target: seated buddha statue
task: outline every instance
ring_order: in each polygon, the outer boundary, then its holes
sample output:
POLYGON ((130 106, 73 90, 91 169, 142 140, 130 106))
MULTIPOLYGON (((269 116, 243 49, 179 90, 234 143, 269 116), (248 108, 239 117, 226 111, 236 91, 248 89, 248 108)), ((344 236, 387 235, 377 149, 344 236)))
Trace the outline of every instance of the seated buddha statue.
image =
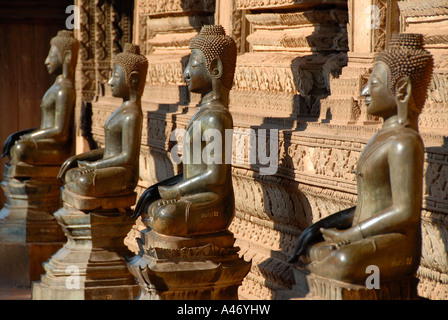
POLYGON ((2 157, 8 156, 10 165, 24 163, 34 165, 59 165, 72 154, 73 140, 73 122, 76 94, 74 80, 79 44, 71 31, 62 30, 50 42, 51 46, 45 62, 49 73, 57 75, 55 82, 46 92, 41 102, 41 123, 40 128, 21 131, 10 135, 4 144, 2 157))
POLYGON ((143 115, 141 107, 141 98, 144 88, 148 63, 147 59, 140 52, 138 45, 126 44, 124 51, 114 57, 112 75, 108 83, 111 88, 112 95, 123 99, 121 106, 113 112, 104 125, 105 133, 105 147, 85 152, 71 157, 65 161, 60 170, 58 177, 64 179, 64 189, 75 194, 92 197, 98 197, 110 195, 132 193, 139 179, 139 158, 143 115))
POLYGON ((138 202, 135 211, 134 217, 142 216, 142 221, 151 230, 163 235, 174 236, 192 236, 217 233, 227 229, 234 215, 234 196, 232 182, 231 163, 226 163, 225 152, 214 150, 213 161, 203 156, 197 159, 196 154, 203 155, 203 151, 213 142, 213 138, 205 138, 207 129, 222 137, 222 145, 225 146, 225 129, 233 129, 233 120, 228 108, 228 96, 233 83, 237 53, 235 41, 226 35, 223 27, 218 25, 208 25, 202 27, 201 32, 190 41, 191 54, 183 75, 189 91, 201 94, 200 106, 187 125, 186 132, 182 142, 183 158, 183 174, 170 178, 150 187, 143 193, 138 202), (192 141, 198 136, 201 143, 197 144, 192 141))
POLYGON ((364 284, 367 276, 366 269, 370 264, 379 267, 381 282, 414 276, 419 265, 421 254, 421 225, 422 185, 424 146, 418 131, 418 117, 424 105, 433 67, 433 58, 423 47, 423 36, 416 34, 398 34, 393 36, 387 49, 376 58, 370 78, 361 93, 365 98, 368 113, 383 118, 382 127, 366 145, 358 160, 356 171, 358 197, 356 206, 331 215, 313 224, 301 233, 289 262, 298 262, 300 266, 313 274, 349 283, 364 284))

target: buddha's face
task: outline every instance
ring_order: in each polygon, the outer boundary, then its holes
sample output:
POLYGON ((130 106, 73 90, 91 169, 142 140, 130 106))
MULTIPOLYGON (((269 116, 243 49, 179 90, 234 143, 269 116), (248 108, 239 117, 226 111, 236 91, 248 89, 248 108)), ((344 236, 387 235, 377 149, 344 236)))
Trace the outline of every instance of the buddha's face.
POLYGON ((385 118, 389 117, 397 113, 395 98, 389 93, 388 86, 388 67, 383 61, 377 61, 374 66, 369 80, 360 94, 365 97, 365 103, 367 107, 367 111, 369 114, 385 118))
POLYGON ((130 97, 130 92, 129 87, 126 80, 126 75, 125 71, 122 66, 118 65, 119 64, 114 64, 114 65, 111 77, 108 83, 110 85, 112 94, 114 97, 118 97, 126 99, 130 97))
POLYGON ((204 56, 202 52, 196 49, 192 49, 189 61, 184 71, 183 76, 184 80, 188 86, 188 90, 191 92, 203 94, 210 92, 212 89, 212 78, 207 70, 206 61, 204 56))
POLYGON ((46 64, 47 69, 50 74, 58 74, 62 73, 62 61, 60 60, 59 53, 57 47, 52 45, 50 49, 47 57, 44 63, 46 64))

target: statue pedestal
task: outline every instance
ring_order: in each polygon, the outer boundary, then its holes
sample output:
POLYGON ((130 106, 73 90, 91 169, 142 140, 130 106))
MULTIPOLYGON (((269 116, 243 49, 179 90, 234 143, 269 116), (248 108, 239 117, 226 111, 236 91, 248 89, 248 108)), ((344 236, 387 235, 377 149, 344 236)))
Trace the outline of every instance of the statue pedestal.
POLYGON ((308 271, 296 266, 294 272, 296 283, 292 290, 296 298, 301 298, 313 300, 411 300, 418 299, 417 290, 418 279, 413 277, 385 282, 381 282, 378 289, 370 289, 363 285, 359 285, 347 283, 309 273, 308 271))
POLYGON ((199 236, 189 238, 168 236, 161 235, 151 230, 147 229, 142 232, 142 237, 137 239, 140 249, 140 253, 129 261, 128 268, 136 278, 140 288, 139 300, 238 300, 238 288, 249 271, 252 262, 247 262, 238 256, 239 247, 233 247, 234 239, 233 234, 227 231, 211 235, 199 236))
POLYGON ((119 300, 133 300, 139 291, 133 276, 129 273, 125 259, 125 255, 132 256, 123 241, 134 223, 130 207, 135 203, 135 193, 117 197, 111 197, 98 199, 78 196, 63 190, 61 195, 65 206, 56 212, 55 216, 62 227, 68 239, 67 243, 57 252, 50 259, 44 266, 46 274, 41 276, 41 281, 33 283, 32 294, 32 300, 104 300, 108 299, 119 300), (100 205, 108 203, 105 208, 100 205))
POLYGON ((16 165, 5 164, 4 179, 1 184, 6 198, 6 203, 0 212, 0 287, 31 287, 32 282, 38 280, 43 272, 42 264, 66 242, 66 238, 60 226, 52 214, 61 207, 60 194, 61 181, 55 178, 60 167, 54 166, 33 166, 21 163, 16 165))

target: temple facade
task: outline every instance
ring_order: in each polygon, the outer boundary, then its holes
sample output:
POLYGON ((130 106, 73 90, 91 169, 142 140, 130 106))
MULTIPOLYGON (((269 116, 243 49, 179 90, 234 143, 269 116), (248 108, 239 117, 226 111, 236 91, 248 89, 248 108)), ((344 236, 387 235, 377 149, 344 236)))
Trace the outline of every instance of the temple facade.
MULTIPOLYGON (((425 47, 434 56, 434 70, 425 105, 419 119, 419 129, 425 146, 422 213, 422 256, 418 273, 418 295, 428 299, 448 299, 448 7, 446 0, 153 0, 118 1, 108 0, 74 0, 80 24, 73 30, 80 44, 76 76, 77 99, 75 113, 76 135, 76 154, 105 145, 103 124, 121 102, 113 97, 106 83, 109 79, 113 56, 123 50, 125 43, 132 42, 139 45, 149 64, 142 101, 143 117, 140 156, 140 179, 136 191, 139 196, 147 187, 181 172, 182 168, 177 156, 183 153, 178 148, 183 132, 198 107, 200 96, 189 92, 181 76, 190 55, 189 42, 205 24, 220 24, 236 42, 238 51, 234 82, 229 98, 229 109, 234 121, 232 159, 233 183, 235 198, 235 216, 229 230, 234 234, 240 257, 253 263, 238 292, 240 299, 288 299, 295 284, 293 266, 287 261, 301 232, 311 224, 333 213, 356 205, 357 191, 355 170, 358 159, 367 142, 380 129, 381 121, 367 114, 361 91, 368 80, 376 55, 388 46, 389 38, 396 33, 420 33, 424 35, 425 47)), ((136 239, 145 227, 139 217, 124 241, 135 254, 138 250, 136 239)))

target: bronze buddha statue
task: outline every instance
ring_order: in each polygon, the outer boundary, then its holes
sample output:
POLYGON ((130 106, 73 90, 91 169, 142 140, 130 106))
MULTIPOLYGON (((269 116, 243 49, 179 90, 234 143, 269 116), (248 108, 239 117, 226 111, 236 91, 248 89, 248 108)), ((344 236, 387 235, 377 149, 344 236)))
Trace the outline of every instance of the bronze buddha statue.
POLYGON ((51 47, 45 62, 49 73, 57 75, 55 82, 46 92, 41 102, 42 115, 40 128, 21 131, 10 135, 4 144, 2 157, 9 155, 9 165, 16 165, 22 163, 34 165, 59 165, 73 153, 73 121, 76 95, 74 79, 78 53, 79 44, 71 31, 61 30, 51 41, 51 47))
POLYGON ((143 115, 141 105, 141 97, 144 89, 148 64, 146 57, 140 54, 139 45, 126 44, 123 52, 114 57, 112 74, 109 81, 112 96, 122 98, 123 102, 112 114, 105 123, 105 149, 97 149, 73 156, 66 160, 60 169, 59 176, 64 182, 61 194, 63 206, 53 214, 69 239, 64 246, 52 256, 44 266, 46 273, 40 281, 33 284, 32 295, 34 300, 57 299, 61 300, 134 299, 137 289, 133 276, 128 272, 125 258, 130 252, 124 243, 124 239, 134 223, 131 206, 135 204, 136 196, 135 190, 139 177, 139 162, 143 115), (80 276, 77 287, 69 287, 67 284, 71 277, 67 271, 68 268, 75 268, 80 276))
POLYGON ((433 58, 423 47, 423 36, 416 34, 397 34, 392 37, 388 48, 377 57, 369 80, 361 93, 365 98, 368 113, 384 119, 382 127, 368 143, 359 158, 356 169, 358 198, 356 206, 331 215, 315 223, 303 231, 298 240, 289 262, 299 261, 299 265, 313 274, 349 283, 362 284, 366 281, 366 268, 370 265, 375 265, 380 269, 381 281, 410 277, 414 276, 419 265, 421 254, 421 219, 423 162, 424 146, 418 131, 418 117, 424 105, 433 67, 433 58))
POLYGON ((72 32, 64 30, 59 32, 50 41, 51 46, 45 62, 49 73, 57 76, 55 81, 42 98, 41 107, 41 124, 39 128, 28 129, 11 134, 4 143, 2 157, 8 157, 4 170, 4 178, 1 184, 7 201, 0 211, 0 251, 2 252, 0 262, 0 285, 27 286, 38 279, 43 270, 40 266, 48 259, 50 254, 58 250, 66 240, 64 234, 53 213, 60 207, 60 193, 61 181, 57 178, 58 170, 66 158, 73 154, 74 139, 73 132, 76 96, 75 85, 75 74, 79 45, 72 32))
POLYGON ((190 43, 191 53, 188 64, 184 71, 183 76, 190 92, 200 93, 202 97, 199 110, 194 114, 187 127, 183 142, 183 173, 148 188, 139 199, 135 211, 135 217, 142 215, 143 222, 150 229, 162 235, 175 236, 191 236, 218 233, 227 230, 234 215, 234 196, 232 182, 231 162, 227 164, 225 152, 214 150, 212 157, 215 161, 210 161, 202 156, 204 152, 209 147, 213 139, 203 138, 199 146, 200 150, 194 150, 196 145, 193 141, 194 137, 205 138, 207 130, 211 130, 222 138, 222 145, 226 144, 225 140, 230 138, 224 134, 226 130, 233 128, 233 120, 228 108, 228 96, 233 83, 237 53, 235 41, 226 35, 222 26, 216 25, 203 26, 199 34, 192 39, 190 43), (200 154, 202 159, 197 159, 196 154, 200 154))
POLYGON ((111 78, 108 83, 111 87, 112 95, 123 99, 123 103, 109 118, 104 125, 105 133, 105 147, 73 156, 66 160, 59 172, 59 178, 63 178, 65 183, 64 189, 74 194, 92 197, 100 197, 111 195, 131 193, 136 187, 139 177, 139 168, 138 164, 139 158, 143 115, 141 108, 141 97, 145 85, 148 62, 144 55, 140 55, 139 45, 126 44, 123 52, 118 54, 114 59, 114 65, 111 78))

